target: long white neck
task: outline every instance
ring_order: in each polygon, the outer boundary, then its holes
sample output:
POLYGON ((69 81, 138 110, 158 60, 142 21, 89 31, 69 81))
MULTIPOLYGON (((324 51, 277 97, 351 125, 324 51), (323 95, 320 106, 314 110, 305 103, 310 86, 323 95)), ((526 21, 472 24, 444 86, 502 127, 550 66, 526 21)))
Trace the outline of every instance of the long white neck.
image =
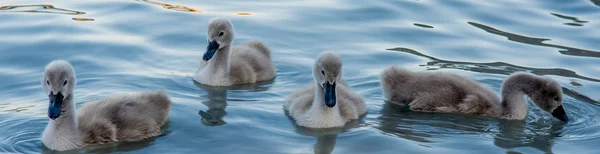
POLYGON ((82 146, 82 140, 79 133, 77 120, 75 108, 75 104, 73 103, 73 99, 72 94, 68 95, 63 102, 64 107, 62 108, 62 112, 58 118, 54 120, 50 120, 44 131, 42 137, 42 141, 45 145, 51 149, 58 150, 64 150, 73 149, 82 146))
POLYGON ((525 95, 530 95, 533 91, 537 82, 535 79, 530 76, 526 75, 518 75, 516 76, 512 76, 507 79, 503 84, 501 92, 502 92, 502 101, 503 115, 508 117, 512 119, 524 119, 527 115, 529 105, 526 103, 525 95))
POLYGON ((229 73, 230 67, 230 61, 229 61, 231 53, 231 45, 227 45, 217 50, 215 54, 212 59, 208 61, 208 68, 212 71, 209 73, 224 75, 222 76, 227 77, 229 73))

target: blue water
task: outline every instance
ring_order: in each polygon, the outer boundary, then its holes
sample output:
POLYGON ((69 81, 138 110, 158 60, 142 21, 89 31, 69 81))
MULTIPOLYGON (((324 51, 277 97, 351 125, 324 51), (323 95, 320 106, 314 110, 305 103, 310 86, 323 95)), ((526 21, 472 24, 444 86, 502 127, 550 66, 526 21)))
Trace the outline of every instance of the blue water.
POLYGON ((78 84, 74 94, 78 107, 88 101, 135 91, 166 89, 174 103, 163 136, 139 142, 86 147, 72 152, 193 153, 438 153, 597 153, 600 140, 600 45, 600 1, 594 0, 484 1, 424 0, 374 1, 187 1, 178 0, 144 1, 123 0, 83 1, 0 0, 0 152, 32 153, 51 152, 41 144, 40 136, 49 119, 46 115, 47 99, 42 89, 41 82, 44 66, 52 60, 63 59, 70 61, 76 70, 78 84), (499 92, 502 81, 509 74, 516 71, 526 71, 551 77, 562 84, 564 94, 564 105, 571 122, 564 124, 531 104, 527 120, 513 121, 463 115, 401 112, 396 107, 385 104, 379 84, 379 73, 389 65, 397 65, 413 70, 448 71, 471 77, 499 92), (350 122, 344 128, 328 129, 310 129, 297 126, 286 114, 282 107, 283 100, 291 91, 304 85, 312 80, 311 67, 316 56, 323 50, 330 50, 341 54, 344 63, 343 76, 356 92, 365 98, 370 112, 359 120, 350 122), (197 69, 206 45, 207 22, 213 17, 226 17, 232 20, 236 34, 235 44, 251 40, 261 40, 270 47, 277 70, 276 80, 270 82, 222 88, 209 87, 195 84, 191 76, 197 69), (200 111, 208 113, 211 117, 202 118, 200 111))

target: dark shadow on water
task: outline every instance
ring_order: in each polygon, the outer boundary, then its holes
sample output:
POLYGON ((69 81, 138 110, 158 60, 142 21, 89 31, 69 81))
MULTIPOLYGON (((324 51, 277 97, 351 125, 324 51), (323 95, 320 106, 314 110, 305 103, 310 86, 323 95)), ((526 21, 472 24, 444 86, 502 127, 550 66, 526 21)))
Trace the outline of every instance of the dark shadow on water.
POLYGON ((593 99, 576 91, 575 90, 563 87, 562 86, 562 90, 564 94, 574 98, 581 101, 597 105, 600 105, 600 101, 596 100, 593 99))
MULTIPOLYGON (((411 49, 400 47, 389 49, 386 50, 397 51, 407 53, 417 56, 427 58, 431 60, 424 65, 420 66, 430 67, 434 67, 429 69, 433 70, 442 68, 447 69, 457 69, 470 71, 491 74, 497 74, 508 75, 515 72, 521 71, 530 72, 534 74, 541 75, 553 75, 580 79, 600 83, 600 79, 592 78, 579 75, 575 72, 570 70, 555 68, 551 69, 535 68, 520 66, 502 62, 482 63, 467 62, 455 61, 444 60, 433 57, 419 52, 411 49)), ((563 87, 563 92, 567 95, 577 99, 581 101, 596 104, 600 104, 600 102, 596 101, 573 90, 569 89, 563 87)))
POLYGON ((52 5, 44 4, 39 4, 37 5, 20 5, 4 6, 0 6, 0 12, 19 12, 40 13, 47 13, 58 14, 75 15, 79 15, 84 14, 86 13, 81 11, 67 10, 69 9, 56 8, 52 5))
POLYGON ((503 31, 489 26, 473 22, 467 22, 471 25, 475 27, 483 30, 490 33, 506 37, 510 40, 516 42, 533 45, 549 47, 562 49, 558 51, 562 54, 574 56, 589 57, 596 58, 600 58, 600 52, 596 51, 580 49, 576 48, 546 43, 543 42, 551 39, 529 37, 512 33, 503 31))
POLYGON ((565 19, 570 20, 577 23, 587 23, 588 21, 579 20, 578 18, 570 16, 558 14, 556 13, 549 13, 557 17, 565 19))
POLYGON ((560 18, 572 21, 571 23, 564 23, 565 25, 576 26, 583 26, 583 23, 587 23, 588 21, 579 20, 577 17, 575 17, 564 15, 559 14, 555 13, 550 13, 550 14, 560 18))
POLYGON ((201 117, 201 124, 207 126, 221 126, 227 124, 222 118, 227 115, 226 109, 227 105, 227 90, 241 90, 253 92, 263 91, 267 91, 271 87, 275 80, 272 80, 259 82, 255 83, 247 84, 238 84, 231 86, 212 86, 204 85, 194 81, 194 85, 206 91, 207 95, 201 96, 209 100, 201 102, 209 108, 205 111, 200 109, 198 113, 201 117))
POLYGON ((423 143, 426 143, 422 146, 427 146, 428 143, 440 142, 444 138, 449 138, 463 136, 467 135, 481 137, 481 140, 487 140, 485 136, 493 136, 494 140, 494 145, 507 150, 507 153, 515 153, 511 149, 522 147, 529 147, 537 149, 546 153, 552 153, 552 148, 557 137, 560 137, 563 126, 561 122, 549 124, 542 122, 519 120, 507 120, 490 117, 480 117, 467 115, 438 113, 426 113, 422 112, 404 111, 400 106, 385 102, 383 106, 379 120, 379 125, 373 128, 381 130, 384 134, 423 143))
POLYGON ((574 26, 583 26, 583 24, 577 23, 564 23, 565 25, 574 26))
POLYGON ((413 25, 424 28, 434 28, 434 27, 429 25, 417 23, 413 23, 413 25))
POLYGON ((596 5, 596 6, 600 7, 600 0, 592 0, 590 1, 596 5))
POLYGON ((310 128, 297 125, 296 121, 292 118, 286 110, 285 112, 286 116, 295 127, 297 133, 302 135, 315 137, 317 139, 313 147, 314 153, 317 154, 328 154, 332 153, 335 147, 336 141, 338 134, 342 133, 347 132, 351 129, 361 127, 359 126, 364 125, 363 116, 358 119, 347 122, 343 127, 327 128, 310 128))

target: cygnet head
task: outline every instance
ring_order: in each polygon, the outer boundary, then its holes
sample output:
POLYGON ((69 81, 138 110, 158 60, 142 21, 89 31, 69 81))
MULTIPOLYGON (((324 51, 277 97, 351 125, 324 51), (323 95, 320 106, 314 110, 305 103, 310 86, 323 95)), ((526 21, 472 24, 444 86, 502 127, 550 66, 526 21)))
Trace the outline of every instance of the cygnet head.
POLYGON ((54 120, 60 117, 61 111, 62 113, 63 102, 67 97, 73 93, 73 90, 76 84, 75 73, 73 68, 69 62, 61 60, 56 60, 58 61, 53 61, 46 66, 44 76, 42 83, 45 91, 49 98, 49 104, 48 115, 50 119, 54 120))
POLYGON ((234 29, 232 24, 230 20, 225 18, 214 18, 209 22, 208 27, 207 37, 208 41, 207 51, 205 53, 202 60, 206 61, 210 60, 218 50, 224 47, 228 46, 232 43, 234 36, 234 29))
POLYGON ((336 53, 326 51, 322 53, 318 56, 314 66, 313 71, 314 79, 318 87, 322 88, 324 93, 324 101, 326 106, 330 107, 334 107, 336 104, 336 91, 335 91, 337 83, 341 80, 342 72, 341 67, 342 69, 342 63, 340 55, 336 53))
POLYGON ((556 118, 562 121, 568 121, 568 118, 562 104, 562 90, 560 85, 555 81, 547 77, 543 77, 540 89, 532 91, 532 92, 529 96, 532 101, 539 107, 544 110, 550 112, 556 118))

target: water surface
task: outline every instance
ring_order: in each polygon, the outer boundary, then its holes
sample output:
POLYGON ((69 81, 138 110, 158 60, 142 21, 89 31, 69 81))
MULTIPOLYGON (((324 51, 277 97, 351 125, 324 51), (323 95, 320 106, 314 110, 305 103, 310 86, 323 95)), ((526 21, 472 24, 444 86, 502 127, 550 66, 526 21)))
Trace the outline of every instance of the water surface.
POLYGON ((40 136, 47 123, 47 98, 42 91, 41 81, 45 65, 56 58, 70 61, 76 70, 78 84, 74 94, 78 107, 84 102, 135 91, 166 89, 174 102, 163 136, 139 142, 88 147, 70 152, 193 153, 436 153, 444 152, 463 153, 597 153, 597 146, 600 141, 600 94, 600 38, 600 2, 596 0, 494 1, 443 1, 415 0, 352 2, 348 1, 216 1, 205 2, 170 0, 42 1, 38 0, 0 1, 0 98, 0 152, 34 153, 51 152, 41 144, 40 136), (379 73, 390 64, 414 70, 453 72, 470 77, 498 92, 503 79, 512 72, 526 71, 551 77, 562 84, 564 94, 564 106, 571 121, 565 125, 531 103, 527 120, 515 121, 462 115, 403 112, 397 107, 386 104, 379 86, 379 73), (326 129, 311 129, 297 126, 282 108, 283 99, 293 90, 311 81, 311 66, 316 56, 325 49, 340 53, 344 61, 343 76, 352 88, 364 97, 369 109, 367 115, 340 128, 326 129), (228 87, 211 87, 194 83, 192 78, 206 46, 206 24, 213 17, 226 17, 232 19, 236 34, 235 44, 251 40, 261 40, 270 47, 277 69, 277 79, 268 82, 228 87))

